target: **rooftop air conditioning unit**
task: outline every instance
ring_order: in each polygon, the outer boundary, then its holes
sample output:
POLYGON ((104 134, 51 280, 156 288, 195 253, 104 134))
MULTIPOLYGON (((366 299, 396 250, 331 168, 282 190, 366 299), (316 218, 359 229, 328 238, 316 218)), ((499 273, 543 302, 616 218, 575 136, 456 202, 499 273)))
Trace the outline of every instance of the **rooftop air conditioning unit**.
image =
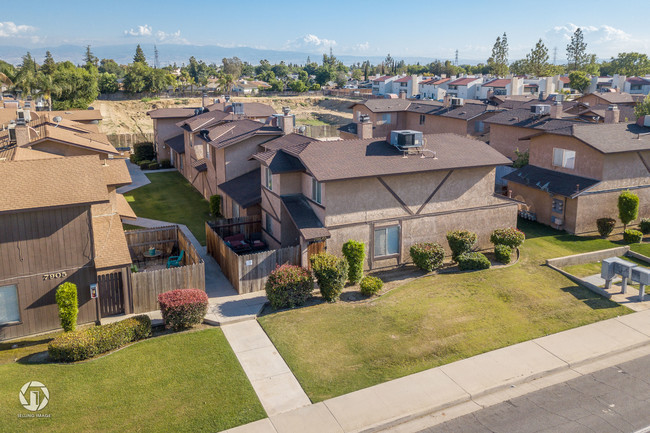
POLYGON ((532 113, 539 116, 546 115, 550 114, 550 105, 546 104, 534 104, 536 105, 531 105, 531 113, 532 113))
POLYGON ((359 121, 362 123, 366 123, 370 121, 370 116, 366 114, 363 114, 359 116, 359 121))
POLYGON ((423 133, 418 131, 408 130, 397 130, 395 131, 391 131, 390 140, 390 144, 392 145, 401 151, 405 151, 422 147, 424 143, 423 138, 423 133))
POLYGON ((10 144, 13 144, 17 142, 16 134, 16 130, 15 129, 16 125, 14 124, 9 124, 8 126, 9 140, 10 144))
POLYGON ((453 97, 452 97, 450 101, 452 107, 456 107, 463 106, 464 103, 463 98, 453 97))
POLYGON ((232 105, 232 110, 233 114, 238 115, 244 115, 244 104, 241 102, 233 102, 232 105))
POLYGON ((31 121, 31 115, 29 111, 25 111, 21 109, 17 110, 17 118, 16 123, 19 124, 25 124, 31 121))

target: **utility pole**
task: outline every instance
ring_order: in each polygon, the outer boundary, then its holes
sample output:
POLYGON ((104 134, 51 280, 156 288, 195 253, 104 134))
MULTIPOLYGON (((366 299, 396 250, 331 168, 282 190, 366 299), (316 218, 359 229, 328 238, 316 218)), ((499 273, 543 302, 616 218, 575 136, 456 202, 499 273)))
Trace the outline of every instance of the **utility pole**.
POLYGON ((158 69, 159 65, 159 59, 157 47, 154 43, 154 68, 157 69, 158 69))
POLYGON ((553 64, 556 65, 557 63, 557 46, 555 46, 553 50, 553 64))
POLYGON ((455 66, 458 66, 459 62, 458 56, 459 52, 457 48, 456 50, 455 53, 455 66))

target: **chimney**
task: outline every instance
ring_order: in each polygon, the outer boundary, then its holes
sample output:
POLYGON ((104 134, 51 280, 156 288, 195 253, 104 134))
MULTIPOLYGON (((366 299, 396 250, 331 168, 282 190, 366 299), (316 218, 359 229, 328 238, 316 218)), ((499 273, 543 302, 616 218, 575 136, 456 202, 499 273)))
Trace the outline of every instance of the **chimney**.
POLYGON ((419 94, 418 76, 417 75, 412 75, 411 77, 411 81, 412 91, 411 93, 414 98, 415 96, 415 95, 419 94))
POLYGON ((208 93, 204 92, 202 94, 202 107, 205 107, 206 106, 207 94, 208 93))
POLYGON ((29 127, 24 123, 17 123, 15 127, 16 142, 17 146, 27 145, 30 141, 29 127))
POLYGON ((359 139, 368 139, 373 137, 373 125, 368 115, 361 115, 359 121, 356 125, 357 125, 357 134, 359 139))
POLYGON ((561 101, 555 101, 553 105, 551 106, 550 110, 550 114, 551 118, 556 119, 560 119, 562 118, 563 110, 563 106, 561 101))
POLYGON ((294 132, 295 122, 295 115, 290 114, 290 107, 283 107, 283 113, 277 116, 280 121, 278 125, 279 128, 282 129, 284 135, 288 135, 294 132))
POLYGON ((406 91, 404 90, 400 90, 399 95, 399 99, 406 99, 406 91))
POLYGON ((539 101, 545 101, 546 98, 545 93, 544 91, 540 91, 539 94, 539 101))
POLYGON ((610 124, 619 123, 620 117, 620 110, 619 110, 617 105, 613 104, 610 104, 607 109, 605 113, 605 117, 604 121, 606 124, 610 124))

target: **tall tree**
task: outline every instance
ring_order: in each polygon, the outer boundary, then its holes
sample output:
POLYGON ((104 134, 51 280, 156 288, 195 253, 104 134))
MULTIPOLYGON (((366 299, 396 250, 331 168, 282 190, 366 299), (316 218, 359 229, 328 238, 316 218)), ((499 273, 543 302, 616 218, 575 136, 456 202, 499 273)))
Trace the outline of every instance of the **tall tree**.
POLYGON ((490 69, 491 73, 497 76, 505 76, 508 72, 508 51, 509 51, 506 32, 502 36, 498 36, 492 50, 492 53, 487 62, 490 69))
POLYGON ((97 67, 99 62, 99 59, 92 53, 90 45, 87 45, 86 50, 86 54, 85 52, 84 59, 85 65, 91 65, 97 67))
POLYGON ((146 65, 146 58, 142 49, 140 45, 138 44, 136 48, 136 51, 133 60, 134 63, 142 63, 146 65))
POLYGON ((51 111, 52 109, 52 96, 53 94, 57 95, 61 93, 62 89, 60 84, 55 81, 53 74, 46 74, 42 71, 39 71, 36 78, 36 85, 38 89, 38 95, 42 95, 44 99, 48 102, 48 110, 51 111))
POLYGON ((624 52, 618 54, 617 58, 612 58, 609 66, 611 69, 611 73, 614 73, 629 76, 644 76, 650 73, 650 61, 647 55, 636 52, 624 52))
POLYGON ((527 73, 538 77, 542 77, 548 75, 549 63, 549 57, 547 48, 540 38, 536 45, 526 57, 525 61, 527 73))
POLYGON ((590 79, 588 75, 583 71, 573 71, 569 73, 570 87, 573 89, 577 90, 582 93, 585 91, 590 84, 590 79))
POLYGON ((42 66, 41 67, 41 71, 46 75, 51 75, 55 72, 56 68, 56 64, 50 51, 46 51, 45 58, 42 66))
POLYGON ((577 28, 571 38, 570 42, 566 48, 568 64, 568 71, 578 71, 587 63, 588 59, 586 51, 587 45, 584 41, 584 37, 581 28, 577 28))
POLYGON ((231 58, 223 58, 222 61, 223 66, 222 69, 223 73, 232 75, 235 80, 239 78, 242 74, 242 68, 243 64, 241 60, 237 57, 231 58))

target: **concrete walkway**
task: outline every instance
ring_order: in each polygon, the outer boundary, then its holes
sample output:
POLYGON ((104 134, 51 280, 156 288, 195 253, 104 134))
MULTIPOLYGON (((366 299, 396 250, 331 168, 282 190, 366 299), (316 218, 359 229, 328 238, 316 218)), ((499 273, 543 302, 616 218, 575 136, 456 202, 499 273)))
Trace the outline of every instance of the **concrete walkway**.
POLYGON ((623 359, 633 359, 650 353, 650 311, 647 310, 562 332, 504 348, 408 376, 311 405, 275 415, 270 414, 269 418, 229 430, 230 433, 257 433, 350 432, 390 430, 396 432, 409 430, 401 428, 423 417, 430 417, 443 410, 447 414, 464 414, 540 388, 558 383, 613 365, 623 359))
POLYGON ((622 293, 621 278, 617 277, 612 280, 612 285, 609 290, 602 288, 606 282, 598 273, 587 277, 581 278, 586 282, 596 287, 609 296, 612 301, 625 306, 635 311, 642 311, 650 309, 650 294, 646 293, 643 300, 639 300, 639 290, 631 285, 636 283, 628 281, 626 293, 622 293))
POLYGON ((169 172, 178 170, 174 168, 154 170, 142 170, 135 164, 131 163, 129 159, 126 159, 126 164, 132 179, 132 183, 128 185, 117 188, 117 193, 122 194, 138 188, 145 185, 151 183, 146 174, 150 173, 169 172))

